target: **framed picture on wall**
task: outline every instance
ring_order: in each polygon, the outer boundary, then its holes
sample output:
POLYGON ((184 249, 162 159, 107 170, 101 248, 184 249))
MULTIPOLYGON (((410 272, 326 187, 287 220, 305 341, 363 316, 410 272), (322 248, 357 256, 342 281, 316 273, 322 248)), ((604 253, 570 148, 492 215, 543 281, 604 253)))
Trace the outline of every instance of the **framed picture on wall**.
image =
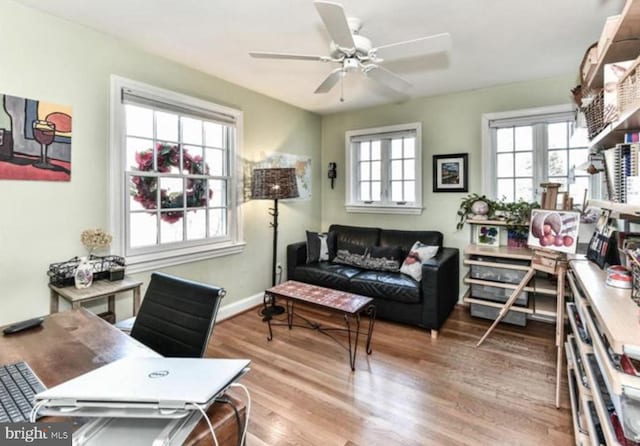
POLYGON ((433 192, 468 192, 468 153, 461 153, 459 154, 433 155, 433 192))

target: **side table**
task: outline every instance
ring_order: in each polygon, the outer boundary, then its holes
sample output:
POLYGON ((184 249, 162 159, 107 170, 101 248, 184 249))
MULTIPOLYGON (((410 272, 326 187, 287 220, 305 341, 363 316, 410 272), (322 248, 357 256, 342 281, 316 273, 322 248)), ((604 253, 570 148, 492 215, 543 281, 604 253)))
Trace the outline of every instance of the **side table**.
POLYGON ((113 313, 115 318, 115 294, 123 292, 133 290, 133 316, 137 315, 140 305, 141 289, 142 281, 135 280, 126 275, 122 280, 116 281, 103 280, 95 281, 90 287, 82 289, 78 289, 73 286, 61 287, 49 284, 50 292, 50 314, 59 312, 59 299, 60 297, 69 302, 74 310, 81 307, 81 303, 104 297, 108 297, 108 311, 113 313))

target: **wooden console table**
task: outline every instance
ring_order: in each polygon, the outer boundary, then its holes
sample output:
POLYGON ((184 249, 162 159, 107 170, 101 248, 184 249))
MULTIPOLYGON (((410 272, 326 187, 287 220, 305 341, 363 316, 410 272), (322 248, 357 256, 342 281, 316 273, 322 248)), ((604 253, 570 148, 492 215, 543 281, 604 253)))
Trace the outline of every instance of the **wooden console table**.
POLYGON ((115 315, 115 295, 122 292, 133 291, 133 316, 137 315, 140 304, 140 289, 142 281, 135 280, 126 275, 123 280, 115 281, 103 280, 95 281, 90 287, 82 289, 78 289, 73 286, 61 287, 49 284, 50 292, 50 314, 59 312, 59 298, 61 297, 70 303, 73 309, 80 309, 81 303, 104 297, 108 297, 108 311, 115 315))

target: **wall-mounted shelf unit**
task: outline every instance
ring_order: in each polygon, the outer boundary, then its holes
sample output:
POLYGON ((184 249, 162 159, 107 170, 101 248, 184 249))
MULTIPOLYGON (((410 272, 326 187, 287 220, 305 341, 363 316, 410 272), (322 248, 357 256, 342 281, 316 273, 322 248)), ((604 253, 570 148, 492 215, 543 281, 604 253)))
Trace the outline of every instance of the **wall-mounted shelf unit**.
POLYGON ((603 76, 605 64, 616 62, 624 60, 635 59, 640 53, 640 40, 638 40, 638 31, 640 28, 640 3, 633 0, 628 0, 624 7, 619 21, 613 32, 613 38, 606 41, 603 48, 598 48, 599 57, 596 66, 591 75, 586 81, 585 89, 602 88, 604 81, 603 76))
MULTIPOLYGON (((583 91, 601 89, 604 85, 604 64, 637 59, 640 53, 640 0, 627 0, 611 38, 605 41, 602 48, 598 48, 599 57, 594 70, 583 86, 583 91)), ((624 141, 624 133, 628 130, 640 130, 640 105, 625 112, 614 122, 610 124, 597 135, 593 139, 590 143, 590 147, 596 149, 603 149, 610 148, 624 141)))
POLYGON ((624 135, 627 131, 640 129, 640 105, 632 109, 627 111, 615 121, 609 124, 590 141, 590 148, 599 149, 605 149, 613 147, 617 144, 624 142, 624 135))
POLYGON ((614 202, 605 200, 598 200, 592 199, 588 201, 588 206, 609 210, 619 215, 640 216, 640 205, 635 204, 619 203, 614 202))

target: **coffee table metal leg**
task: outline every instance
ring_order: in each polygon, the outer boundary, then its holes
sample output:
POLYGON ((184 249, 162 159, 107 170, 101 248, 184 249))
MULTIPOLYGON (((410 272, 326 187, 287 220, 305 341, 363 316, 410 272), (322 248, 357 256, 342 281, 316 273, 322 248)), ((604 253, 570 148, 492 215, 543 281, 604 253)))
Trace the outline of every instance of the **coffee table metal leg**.
POLYGON ((366 350, 368 355, 372 354, 371 341, 372 335, 375 322, 376 314, 376 309, 375 305, 370 305, 366 310, 366 312, 369 317, 369 321, 367 337, 366 350))
POLYGON ((287 299, 286 303, 287 313, 287 319, 288 327, 291 331, 293 325, 294 307, 295 302, 291 299, 287 299))
POLYGON ((355 371, 355 364, 357 352, 359 334, 360 330, 360 315, 356 314, 354 317, 356 323, 355 332, 355 341, 352 347, 350 317, 347 313, 344 316, 347 327, 348 338, 349 352, 349 356, 350 364, 352 371, 355 371))
MULTIPOLYGON (((268 333, 267 340, 270 341, 273 339, 273 335, 271 323, 271 317, 270 315, 263 317, 263 321, 267 320, 266 321, 268 326, 269 335, 268 333)), ((265 292, 263 299, 263 305, 266 310, 267 307, 269 294, 265 292)))

